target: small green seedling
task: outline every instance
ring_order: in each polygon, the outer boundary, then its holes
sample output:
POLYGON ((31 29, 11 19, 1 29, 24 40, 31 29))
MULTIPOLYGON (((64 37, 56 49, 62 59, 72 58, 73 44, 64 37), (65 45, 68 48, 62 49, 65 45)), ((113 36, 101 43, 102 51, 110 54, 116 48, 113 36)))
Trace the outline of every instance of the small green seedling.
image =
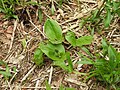
POLYGON ((88 79, 94 76, 94 78, 95 76, 97 80, 102 82, 107 86, 108 90, 112 89, 113 87, 116 90, 119 88, 120 88, 119 86, 120 82, 120 52, 117 52, 112 46, 107 44, 105 40, 104 38, 102 41, 102 56, 96 57, 95 56, 96 60, 94 61, 90 58, 85 57, 87 56, 81 55, 82 61, 81 61, 78 63, 85 64, 91 64, 93 65, 93 69, 92 70, 89 74, 89 75, 88 79))
POLYGON ((31 1, 19 0, 0 0, 0 12, 4 13, 5 15, 4 19, 5 18, 6 19, 13 18, 18 19, 18 17, 15 13, 16 11, 16 7, 20 7, 24 8, 30 5, 34 5, 32 6, 36 5, 39 6, 39 3, 35 2, 37 1, 33 1, 29 0, 31 1))
MULTIPOLYGON (((44 26, 44 29, 47 39, 48 37, 48 41, 46 41, 40 42, 39 46, 36 50, 34 54, 34 59, 33 61, 38 65, 42 63, 43 61, 43 56, 44 54, 49 58, 52 60, 53 60, 53 65, 58 66, 67 71, 71 73, 72 71, 73 73, 73 68, 72 61, 70 55, 70 53, 65 51, 65 49, 62 43, 63 41, 62 29, 61 28, 57 22, 57 21, 51 19, 47 19, 44 26), (66 61, 69 64, 67 65, 66 66, 66 61)), ((78 46, 80 47, 84 45, 88 45, 91 44, 92 40, 93 40, 92 36, 84 36, 77 39, 75 38, 75 34, 72 32, 68 32, 66 36, 65 37, 68 42, 72 45, 74 46, 78 46)))
POLYGON ((56 21, 51 19, 47 19, 46 23, 45 21, 44 30, 46 35, 48 39, 48 41, 44 42, 40 42, 39 46, 36 50, 34 54, 34 58, 33 61, 38 65, 42 63, 43 61, 43 56, 44 54, 49 58, 52 60, 53 60, 53 65, 58 66, 65 70, 69 72, 72 72, 73 70, 72 62, 70 58, 70 54, 67 52, 66 54, 64 46, 62 44, 63 39, 62 30, 61 28, 56 21), (65 60, 69 61, 68 62, 68 65, 66 65, 65 60))
POLYGON ((88 16, 87 17, 87 18, 81 20, 80 25, 79 24, 80 28, 84 26, 86 26, 89 30, 90 28, 92 33, 94 29, 95 30, 100 31, 104 29, 109 28, 110 25, 113 20, 114 20, 116 16, 119 17, 120 17, 120 1, 118 0, 103 0, 102 4, 99 9, 98 7, 96 10, 92 11, 90 15, 88 16))
POLYGON ((4 61, 0 60, 0 66, 3 66, 7 69, 5 70, 0 69, 0 74, 2 74, 3 75, 5 79, 10 79, 8 78, 12 76, 12 73, 11 75, 10 70, 8 66, 4 61))
POLYGON ((4 13, 5 14, 5 18, 10 18, 11 17, 16 18, 18 17, 14 14, 15 8, 15 6, 18 2, 18 0, 13 1, 15 0, 0 0, 0 12, 4 13))

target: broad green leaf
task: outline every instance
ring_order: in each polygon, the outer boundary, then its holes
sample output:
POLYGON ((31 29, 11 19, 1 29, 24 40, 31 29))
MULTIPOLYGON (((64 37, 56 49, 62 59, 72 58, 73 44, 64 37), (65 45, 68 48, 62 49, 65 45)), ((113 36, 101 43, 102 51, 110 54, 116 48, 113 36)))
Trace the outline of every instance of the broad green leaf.
POLYGON ((45 81, 46 85, 46 90, 52 90, 51 85, 47 83, 49 82, 45 81))
POLYGON ((68 66, 69 72, 72 72, 73 71, 73 67, 72 60, 70 58, 70 53, 68 52, 67 51, 66 56, 68 62, 68 66))
POLYGON ((66 59, 64 46, 61 44, 53 44, 49 42, 46 44, 42 42, 41 44, 40 42, 40 48, 44 54, 45 53, 50 59, 55 60, 57 60, 60 61, 58 60, 63 61, 66 59))
POLYGON ((47 19, 46 23, 45 21, 44 30, 46 35, 50 42, 54 44, 58 44, 62 43, 63 38, 62 35, 62 30, 58 23, 57 22, 57 21, 51 19, 47 19))
POLYGON ((65 38, 72 46, 76 46, 76 41, 75 34, 72 32, 68 32, 65 37, 65 38))
POLYGON ((42 11, 40 8, 38 11, 39 22, 41 23, 43 18, 42 11))
POLYGON ((61 67, 62 69, 68 71, 69 73, 69 68, 68 67, 65 63, 64 61, 55 61, 54 60, 53 65, 61 67))
POLYGON ((76 40, 76 45, 79 46, 88 45, 92 43, 93 37, 91 36, 83 36, 79 38, 76 40))
POLYGON ((110 9, 106 9, 107 11, 105 19, 104 18, 104 23, 105 27, 108 27, 110 25, 111 19, 111 14, 110 9))
POLYGON ((43 62, 43 53, 40 48, 37 48, 34 53, 34 57, 33 62, 37 65, 41 65, 43 62))

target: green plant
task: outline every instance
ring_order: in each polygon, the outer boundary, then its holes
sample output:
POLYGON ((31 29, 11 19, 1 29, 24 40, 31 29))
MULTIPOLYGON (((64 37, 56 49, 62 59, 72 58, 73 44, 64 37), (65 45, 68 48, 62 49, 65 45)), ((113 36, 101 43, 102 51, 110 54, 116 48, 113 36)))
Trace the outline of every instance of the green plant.
POLYGON ((91 36, 83 36, 79 38, 76 39, 75 36, 76 35, 72 32, 68 32, 65 37, 68 42, 73 46, 80 46, 80 47, 84 45, 88 45, 91 44, 91 43, 93 39, 93 37, 91 36))
POLYGON ((35 62, 36 65, 41 65, 43 62, 43 53, 40 48, 37 48, 34 53, 34 57, 33 62, 35 62))
POLYGON ((67 54, 65 51, 64 45, 63 47, 62 43, 63 39, 62 30, 61 28, 55 20, 49 19, 45 22, 45 23, 44 27, 46 36, 47 36, 48 40, 40 43, 38 48, 36 50, 34 54, 34 58, 33 61, 38 65, 40 65, 43 61, 43 54, 44 54, 48 57, 54 61, 53 64, 54 65, 59 66, 65 70, 70 71, 68 72, 72 72, 73 67, 72 67, 71 63, 72 64, 70 60, 71 60, 68 52, 67 54), (69 64, 68 66, 67 66, 64 61, 67 59, 69 64))
POLYGON ((44 26, 45 30, 44 28, 45 32, 45 33, 50 42, 54 44, 58 44, 62 43, 63 40, 62 31, 61 27, 58 25, 57 21, 51 19, 47 19, 47 21, 46 21, 44 26))
POLYGON ((102 56, 98 55, 100 56, 96 56, 96 60, 94 61, 90 58, 88 58, 85 56, 81 54, 80 54, 82 59, 83 60, 78 63, 85 64, 92 64, 93 66, 93 67, 92 71, 90 71, 88 79, 94 76, 95 78, 96 76, 96 79, 102 82, 106 85, 107 85, 108 89, 109 90, 111 89, 109 88, 113 88, 117 90, 117 88, 120 88, 119 86, 120 82, 120 52, 117 52, 112 46, 107 44, 105 40, 104 38, 102 41, 102 56))
POLYGON ((12 73, 11 75, 10 70, 8 66, 4 61, 0 60, 0 66, 5 67, 7 69, 5 70, 0 69, 0 74, 2 74, 3 75, 5 79, 10 79, 8 78, 12 76, 12 73))
POLYGON ((18 19, 17 15, 15 14, 16 10, 17 5, 19 7, 25 8, 26 6, 33 5, 39 5, 37 2, 29 1, 26 2, 25 0, 20 1, 22 0, 0 0, 0 12, 4 13, 5 15, 5 17, 3 17, 8 19, 9 18, 17 18, 18 19))
MULTIPOLYGON (((59 90, 77 90, 74 88, 64 87, 62 84, 59 88, 59 90)), ((51 85, 50 87, 50 83, 49 85, 47 81, 45 82, 46 84, 46 90, 52 90, 51 85)))
MULTIPOLYGON (((73 67, 71 59, 70 54, 68 51, 67 53, 62 43, 64 40, 64 38, 62 34, 62 30, 58 23, 57 22, 57 21, 51 19, 47 19, 45 23, 44 28, 45 33, 48 40, 41 42, 40 42, 39 46, 36 50, 34 54, 34 58, 33 61, 38 65, 42 64, 43 62, 43 56, 44 54, 49 58, 52 60, 53 60, 53 65, 58 66, 65 70, 69 72, 72 72, 73 71, 73 67), (65 62, 69 63, 68 64, 67 66, 65 62)), ((74 46, 78 46, 82 47, 81 46, 90 44, 92 41, 92 36, 84 36, 77 39, 76 40, 75 36, 73 32, 68 32, 66 36, 65 37, 68 42, 74 46), (73 36, 70 35, 73 34, 73 36)))
POLYGON ((14 9, 15 5, 19 2, 17 0, 13 1, 15 0, 0 0, 0 12, 2 12, 6 15, 5 18, 13 17, 16 18, 18 17, 15 15, 14 14, 14 9))
POLYGON ((90 15, 86 18, 82 20, 81 19, 80 28, 81 28, 87 23, 90 25, 86 27, 89 29, 87 30, 90 30, 92 32, 97 29, 98 30, 101 28, 101 30, 105 28, 108 28, 110 25, 111 21, 115 19, 114 17, 117 16, 119 17, 120 15, 120 1, 118 0, 103 0, 103 3, 100 8, 98 8, 91 13, 91 15, 90 15), (100 27, 104 24, 104 26, 102 28, 100 27))

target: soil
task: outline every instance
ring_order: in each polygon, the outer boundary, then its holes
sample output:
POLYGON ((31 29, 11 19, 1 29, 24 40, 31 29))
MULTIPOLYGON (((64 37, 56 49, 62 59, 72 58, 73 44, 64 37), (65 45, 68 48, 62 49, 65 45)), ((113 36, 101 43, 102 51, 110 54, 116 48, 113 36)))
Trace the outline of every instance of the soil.
MULTIPOLYGON (((61 27, 64 35, 66 34, 68 30, 72 30, 76 35, 76 37, 82 37, 80 36, 90 35, 89 31, 85 26, 82 28, 79 27, 79 23, 80 23, 82 18, 84 18, 89 15, 91 11, 97 9, 95 8, 99 7, 98 2, 100 3, 100 0, 95 1, 91 0, 90 1, 86 0, 78 0, 81 2, 77 2, 77 0, 71 0, 66 3, 64 2, 60 8, 57 4, 57 1, 54 2, 55 10, 55 12, 52 16, 51 11, 51 4, 49 0, 45 0, 47 1, 43 1, 44 5, 42 6, 41 6, 43 18, 41 22, 39 21, 38 16, 38 12, 39 8, 35 6, 30 6, 26 8, 24 13, 22 9, 17 11, 16 13, 19 17, 19 20, 13 19, 3 19, 4 14, 0 12, 0 60, 2 60, 6 62, 10 69, 10 71, 12 75, 13 76, 6 80, 4 76, 0 74, 0 90, 45 90, 45 81, 48 80, 53 90, 58 90, 58 89, 61 85, 61 84, 67 87, 71 87, 76 89, 77 90, 106 90, 103 85, 102 85, 93 78, 87 81, 85 80, 86 76, 80 74, 72 73, 68 73, 60 68, 52 65, 52 60, 51 60, 45 56, 44 59, 44 64, 41 66, 36 66, 32 60, 33 60, 34 51, 38 46, 40 42, 46 39, 47 38, 43 36, 44 30, 44 24, 47 18, 49 17, 57 21, 61 27), (23 45, 23 41, 26 40, 26 44, 25 48, 23 45), (14 70, 16 67, 16 71, 14 70)), ((114 20, 111 26, 110 30, 101 31, 100 33, 96 31, 95 32, 93 36, 94 40, 91 45, 86 46, 90 51, 93 54, 100 51, 94 51, 100 48, 102 36, 106 37, 109 42, 119 51, 120 51, 120 42, 119 44, 120 38, 120 18, 118 18, 115 22, 114 20)), ((76 63, 80 60, 80 56, 76 53, 82 50, 79 48, 72 48, 68 42, 64 41, 64 45, 67 51, 70 51, 71 56, 73 60, 72 59, 73 62, 74 70, 81 73, 85 73, 89 72, 92 66, 86 65, 80 65, 76 63)), ((5 66, 0 66, 0 69, 5 70, 5 66)), ((81 53, 85 54, 85 51, 81 53)))

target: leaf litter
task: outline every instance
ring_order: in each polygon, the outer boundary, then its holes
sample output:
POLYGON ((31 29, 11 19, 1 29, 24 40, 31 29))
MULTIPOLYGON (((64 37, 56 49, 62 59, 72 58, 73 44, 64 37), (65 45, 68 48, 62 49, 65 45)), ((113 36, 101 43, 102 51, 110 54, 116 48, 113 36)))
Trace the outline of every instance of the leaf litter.
MULTIPOLYGON (((39 9, 34 7, 33 8, 29 7, 28 11, 23 14, 25 15, 18 13, 19 17, 20 15, 20 20, 17 25, 15 31, 13 35, 14 36, 13 40, 11 40, 14 26, 14 21, 9 21, 1 20, 0 18, 0 51, 1 49, 0 56, 0 60, 4 60, 10 67, 14 66, 18 69, 17 70, 16 74, 15 72, 13 78, 10 82, 8 79, 9 84, 5 82, 4 78, 0 76, 0 89, 2 90, 6 89, 17 90, 21 89, 24 90, 30 89, 29 90, 35 89, 36 90, 38 89, 43 90, 45 89, 45 80, 49 80, 49 82, 54 90, 57 90, 61 83, 66 86, 69 87, 73 87, 77 89, 75 90, 102 90, 106 89, 99 83, 96 83, 94 78, 86 82, 85 79, 86 77, 81 73, 84 72, 89 72, 91 66, 87 65, 80 65, 76 63, 81 59, 77 53, 81 50, 78 48, 73 49, 69 44, 64 42, 65 44, 65 48, 70 51, 70 55, 71 55, 73 59, 72 61, 74 62, 73 66, 76 71, 80 71, 80 73, 75 73, 75 72, 71 74, 67 73, 58 67, 53 67, 53 69, 51 69, 52 63, 45 55, 44 58, 45 58, 43 66, 39 67, 36 67, 32 61, 33 59, 33 54, 38 44, 42 41, 46 39, 45 35, 44 34, 44 28, 43 26, 47 18, 50 17, 56 20, 62 28, 62 33, 66 34, 69 30, 74 32, 77 38, 78 37, 84 36, 86 35, 90 35, 88 30, 84 27, 80 28, 78 24, 82 21, 80 20, 85 17, 90 15, 90 12, 98 7, 99 8, 102 2, 99 0, 96 1, 92 0, 86 1, 88 0, 71 0, 66 3, 64 2, 60 9, 57 5, 57 4, 56 0, 54 3, 54 7, 55 11, 51 11, 55 13, 52 16, 51 13, 50 6, 51 0, 47 0, 49 1, 44 1, 41 3, 46 3, 46 6, 41 6, 42 14, 43 18, 40 19, 40 24, 39 22, 36 18, 38 14, 35 12, 39 9), (26 47, 24 47, 21 40, 22 40, 25 39, 26 41, 26 47), (12 46, 10 48, 10 46, 11 41, 12 42, 12 46)), ((94 54, 94 51, 98 45, 99 47, 100 45, 101 38, 103 34, 110 42, 115 47, 120 51, 120 45, 119 43, 120 35, 119 31, 120 27, 119 23, 120 19, 119 18, 113 23, 117 23, 118 24, 113 24, 110 32, 106 31, 102 31, 102 34, 99 34, 95 32, 93 36, 94 37, 94 41, 93 41, 91 46, 87 46, 88 49, 89 47, 90 52, 94 54)), ((0 17, 4 16, 0 13, 0 17)), ((84 50, 81 52, 85 54, 84 50)), ((10 69, 12 71, 13 71, 11 67, 10 69)), ((98 52, 100 51, 95 51, 98 52)))

